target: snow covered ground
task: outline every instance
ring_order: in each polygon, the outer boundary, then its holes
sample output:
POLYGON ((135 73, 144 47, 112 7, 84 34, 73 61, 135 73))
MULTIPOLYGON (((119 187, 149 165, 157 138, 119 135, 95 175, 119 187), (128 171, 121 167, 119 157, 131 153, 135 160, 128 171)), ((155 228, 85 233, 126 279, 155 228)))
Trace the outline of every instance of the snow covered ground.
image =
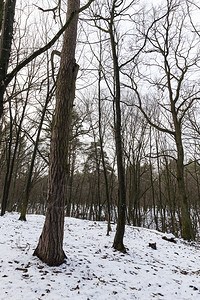
POLYGON ((187 243, 178 239, 176 244, 162 239, 163 234, 156 231, 128 226, 127 225, 124 242, 128 250, 127 254, 116 252, 112 247, 115 230, 114 226, 111 235, 106 237, 106 223, 81 220, 66 217, 65 224, 65 232, 64 247, 67 257, 66 263, 58 267, 49 267, 41 262, 37 257, 31 256, 36 245, 43 226, 44 217, 36 215, 27 215, 27 222, 18 221, 19 214, 13 213, 0 217, 0 299, 27 300, 43 299, 54 300, 65 299, 80 300, 87 300, 91 299, 100 300, 118 299, 123 300, 142 299, 140 300, 158 299, 169 300, 200 299, 200 245, 187 243), (156 250, 149 247, 149 243, 156 243, 156 250))

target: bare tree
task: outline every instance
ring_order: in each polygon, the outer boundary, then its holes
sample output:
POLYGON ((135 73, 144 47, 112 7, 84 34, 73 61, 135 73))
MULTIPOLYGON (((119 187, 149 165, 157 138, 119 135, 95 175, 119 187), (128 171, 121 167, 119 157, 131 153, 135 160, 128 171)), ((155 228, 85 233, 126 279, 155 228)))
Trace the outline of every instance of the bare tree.
MULTIPOLYGON (((73 11, 71 15, 69 15, 65 23, 62 27, 48 43, 31 54, 20 62, 18 62, 15 68, 7 74, 8 65, 11 49, 12 36, 14 17, 14 11, 16 0, 7 0, 6 3, 8 2, 7 11, 8 15, 3 14, 8 17, 2 19, 5 20, 5 35, 2 33, 1 37, 2 43, 0 47, 1 51, 6 51, 5 55, 1 54, 0 59, 1 68, 0 79, 1 83, 0 90, 0 120, 3 112, 3 99, 6 88, 20 70, 24 68, 28 64, 36 58, 52 47, 65 31, 75 16, 86 9, 95 0, 90 0, 77 11, 73 11), (8 44, 3 46, 3 43, 7 43, 8 44), (6 39, 6 35, 8 35, 8 39, 6 39)), ((4 27, 3 22, 2 27, 2 32, 3 32, 4 27)), ((55 9, 59 8, 59 2, 55 9)), ((50 11, 54 11, 54 9, 50 9, 50 11)))
MULTIPOLYGON (((66 199, 66 188, 68 169, 68 157, 70 133, 72 115, 73 103, 75 95, 75 86, 78 69, 75 59, 75 53, 77 32, 78 14, 76 14, 65 32, 61 54, 59 74, 57 79, 56 100, 56 105, 52 133, 50 155, 49 182, 47 199, 48 203, 45 222, 37 247, 34 252, 34 255, 38 256, 41 260, 49 265, 59 265, 63 263, 66 256, 63 250, 64 220, 64 207, 66 199)), ((72 15, 79 10, 80 4, 80 0, 68 0, 67 19, 72 15)), ((88 2, 89 5, 92 1, 88 2)))
MULTIPOLYGON (((166 1, 166 13, 164 18, 154 24, 148 36, 148 44, 143 52, 144 65, 150 72, 154 70, 154 75, 142 73, 142 62, 138 64, 135 69, 135 73, 130 76, 132 87, 138 100, 138 106, 150 125, 172 137, 175 143, 177 156, 176 161, 176 172, 181 208, 182 237, 188 240, 195 238, 190 217, 190 210, 186 191, 184 173, 184 146, 183 142, 184 122, 187 113, 200 97, 196 78, 191 83, 189 76, 198 69, 199 55, 196 46, 196 42, 195 33, 188 32, 189 25, 188 24, 187 12, 184 5, 176 1, 166 1), (140 89, 141 83, 146 84, 149 89, 148 95, 140 89), (157 109, 160 110, 162 117, 158 120, 155 119, 157 109), (150 104, 153 100, 155 106, 152 105, 150 110, 150 104), (135 76, 136 72, 139 77, 135 76)), ((155 18, 159 19, 155 10, 155 18)))
POLYGON ((54 85, 50 91, 48 87, 48 90, 44 106, 42 110, 42 113, 38 129, 36 140, 34 146, 33 152, 30 165, 28 172, 26 185, 25 190, 25 192, 22 204, 21 213, 19 220, 26 221, 26 216, 28 204, 29 199, 32 186, 32 182, 33 172, 37 152, 39 143, 40 141, 40 137, 45 116, 48 104, 54 94, 55 87, 54 85))

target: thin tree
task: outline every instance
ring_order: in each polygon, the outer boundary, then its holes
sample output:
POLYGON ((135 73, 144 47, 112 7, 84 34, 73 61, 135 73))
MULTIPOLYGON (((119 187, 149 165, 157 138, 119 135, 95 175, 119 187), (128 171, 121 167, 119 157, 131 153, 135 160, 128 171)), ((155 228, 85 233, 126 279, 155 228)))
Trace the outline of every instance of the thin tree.
MULTIPOLYGON (((107 3, 108 7, 106 7, 106 12, 107 10, 111 13, 108 17, 104 17, 95 13, 96 18, 95 23, 96 27, 100 29, 109 34, 109 37, 111 49, 113 72, 113 92, 111 89, 105 77, 104 78, 106 82, 111 94, 113 98, 114 122, 115 143, 116 151, 117 164, 118 182, 118 212, 117 227, 113 245, 115 249, 123 252, 127 252, 123 243, 123 239, 125 230, 126 216, 126 195, 125 176, 123 152, 122 132, 121 127, 122 129, 121 98, 120 69, 119 63, 118 50, 118 38, 116 30, 116 17, 118 17, 122 14, 127 11, 130 6, 135 2, 133 1, 129 2, 129 4, 125 7, 123 1, 114 0, 107 3), (101 26, 97 24, 97 20, 101 20, 106 25, 106 29, 101 26)), ((98 9, 104 11, 99 5, 98 9)))
MULTIPOLYGON (((81 12, 88 8, 94 0, 89 0, 87 3, 77 10, 72 12, 68 17, 64 25, 47 44, 42 47, 34 52, 29 56, 21 61, 16 66, 11 72, 7 73, 8 68, 8 64, 11 51, 11 46, 13 33, 13 29, 15 6, 16 0, 7 0, 5 6, 2 23, 2 32, 0 40, 0 83, 1 81, 0 90, 0 119, 2 118, 3 110, 3 98, 7 87, 19 71, 32 61, 37 57, 45 52, 52 47, 65 31, 75 16, 76 16, 81 12)), ((56 8, 49 10, 53 11, 59 7, 59 3, 56 8)), ((0 17, 0 25, 1 23, 1 15, 0 17)), ((0 8, 0 15, 1 13, 1 6, 0 8)), ((58 1, 60 4, 60 0, 58 1)))
POLYGON ((54 85, 50 91, 48 91, 45 102, 42 112, 42 114, 38 129, 36 140, 34 146, 33 152, 30 165, 28 172, 26 185, 25 190, 25 192, 22 204, 20 217, 19 220, 26 221, 26 216, 28 204, 29 199, 32 186, 32 176, 35 162, 38 146, 40 141, 40 137, 45 116, 48 104, 50 100, 54 94, 54 90, 55 88, 54 85))
MULTIPOLYGON (((103 168, 105 184, 106 195, 107 205, 107 235, 109 235, 109 233, 111 230, 111 222, 110 203, 110 195, 109 190, 108 177, 106 165, 105 160, 105 154, 103 144, 103 140, 102 123, 102 119, 101 94, 101 62, 99 68, 98 88, 98 108, 99 116, 98 114, 99 139, 101 155, 102 164, 103 168)), ((103 50, 101 49, 100 50, 100 53, 101 51, 103 50)), ((101 53, 99 54, 101 57, 101 53)), ((101 46, 100 44, 100 48, 102 47, 101 46)))
POLYGON ((115 115, 115 135, 116 151, 118 174, 119 188, 118 211, 118 216, 116 233, 114 238, 113 247, 117 250, 124 252, 127 252, 123 243, 123 239, 125 230, 126 214, 126 196, 125 175, 123 157, 122 133, 121 130, 121 106, 120 102, 121 100, 120 77, 120 70, 118 60, 117 49, 116 45, 117 45, 115 38, 115 24, 114 26, 115 10, 118 5, 117 1, 113 1, 109 25, 109 31, 112 53, 113 60, 114 78, 114 93, 115 115))
POLYGON ((190 30, 187 24, 187 16, 184 5, 179 9, 180 1, 167 1, 165 18, 160 19, 161 22, 154 23, 153 29, 151 37, 147 37, 150 46, 144 52, 146 56, 150 55, 145 66, 157 67, 158 73, 160 73, 160 77, 149 78, 145 75, 143 84, 149 82, 150 83, 149 90, 154 88, 154 95, 144 97, 143 91, 140 90, 135 76, 129 76, 133 89, 138 100, 138 106, 149 124, 158 130, 172 137, 176 147, 176 173, 181 209, 181 233, 183 238, 189 240, 194 239, 194 234, 191 221, 188 197, 186 191, 184 172, 184 160, 185 156, 183 139, 184 121, 187 113, 199 98, 199 91, 196 79, 190 85, 189 76, 196 70, 198 70, 199 54, 193 51, 196 40, 195 33, 189 32, 190 36, 186 39, 186 31, 190 30), (161 111, 163 119, 156 120, 155 115, 156 110, 150 112, 145 106, 145 101, 150 101, 154 100, 157 104, 156 109, 161 111))
MULTIPOLYGON (((4 183, 2 200, 1 207, 1 217, 5 214, 9 197, 11 183, 12 181, 13 172, 16 160, 17 155, 18 147, 20 143, 20 139, 22 126, 24 119, 29 97, 30 89, 32 79, 31 75, 29 79, 28 77, 28 82, 27 82, 29 87, 27 90, 24 104, 18 127, 16 134, 14 148, 13 145, 13 122, 14 122, 12 114, 12 103, 11 105, 12 98, 12 94, 9 98, 9 106, 10 124, 10 128, 9 145, 8 149, 7 166, 4 183)), ((13 90, 15 89, 13 86, 13 90)), ((14 100, 17 101, 17 99, 14 100)))

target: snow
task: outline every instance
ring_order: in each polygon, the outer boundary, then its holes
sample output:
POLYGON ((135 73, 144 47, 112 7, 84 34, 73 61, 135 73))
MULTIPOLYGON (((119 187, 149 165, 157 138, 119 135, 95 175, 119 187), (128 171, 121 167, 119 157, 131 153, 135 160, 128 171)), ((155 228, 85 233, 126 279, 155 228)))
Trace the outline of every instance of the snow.
POLYGON ((8 213, 0 219, 0 230, 1 234, 0 245, 0 299, 28 300, 43 299, 53 300, 58 299, 87 300, 91 299, 100 300, 118 299, 122 300, 143 299, 141 300, 158 299, 170 300, 200 299, 200 244, 190 243, 175 238, 176 244, 161 238, 164 236, 171 239, 174 235, 166 235, 154 230, 126 226, 124 244, 128 249, 126 255, 112 249, 115 230, 114 224, 110 236, 106 236, 106 223, 66 218, 65 225, 64 249, 67 256, 66 263, 58 267, 49 267, 32 255, 38 241, 43 226, 44 216, 34 215, 27 215, 27 222, 18 221, 19 215, 15 213, 8 213), (149 243, 156 243, 156 250, 149 247, 149 243))

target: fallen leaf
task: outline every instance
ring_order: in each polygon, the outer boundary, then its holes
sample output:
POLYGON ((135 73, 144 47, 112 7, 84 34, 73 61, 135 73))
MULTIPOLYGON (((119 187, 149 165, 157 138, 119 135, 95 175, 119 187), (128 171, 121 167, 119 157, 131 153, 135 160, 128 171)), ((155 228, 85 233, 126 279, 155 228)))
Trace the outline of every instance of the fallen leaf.
POLYGON ((26 273, 27 271, 28 273, 28 269, 26 268, 17 268, 14 270, 18 270, 26 273))

